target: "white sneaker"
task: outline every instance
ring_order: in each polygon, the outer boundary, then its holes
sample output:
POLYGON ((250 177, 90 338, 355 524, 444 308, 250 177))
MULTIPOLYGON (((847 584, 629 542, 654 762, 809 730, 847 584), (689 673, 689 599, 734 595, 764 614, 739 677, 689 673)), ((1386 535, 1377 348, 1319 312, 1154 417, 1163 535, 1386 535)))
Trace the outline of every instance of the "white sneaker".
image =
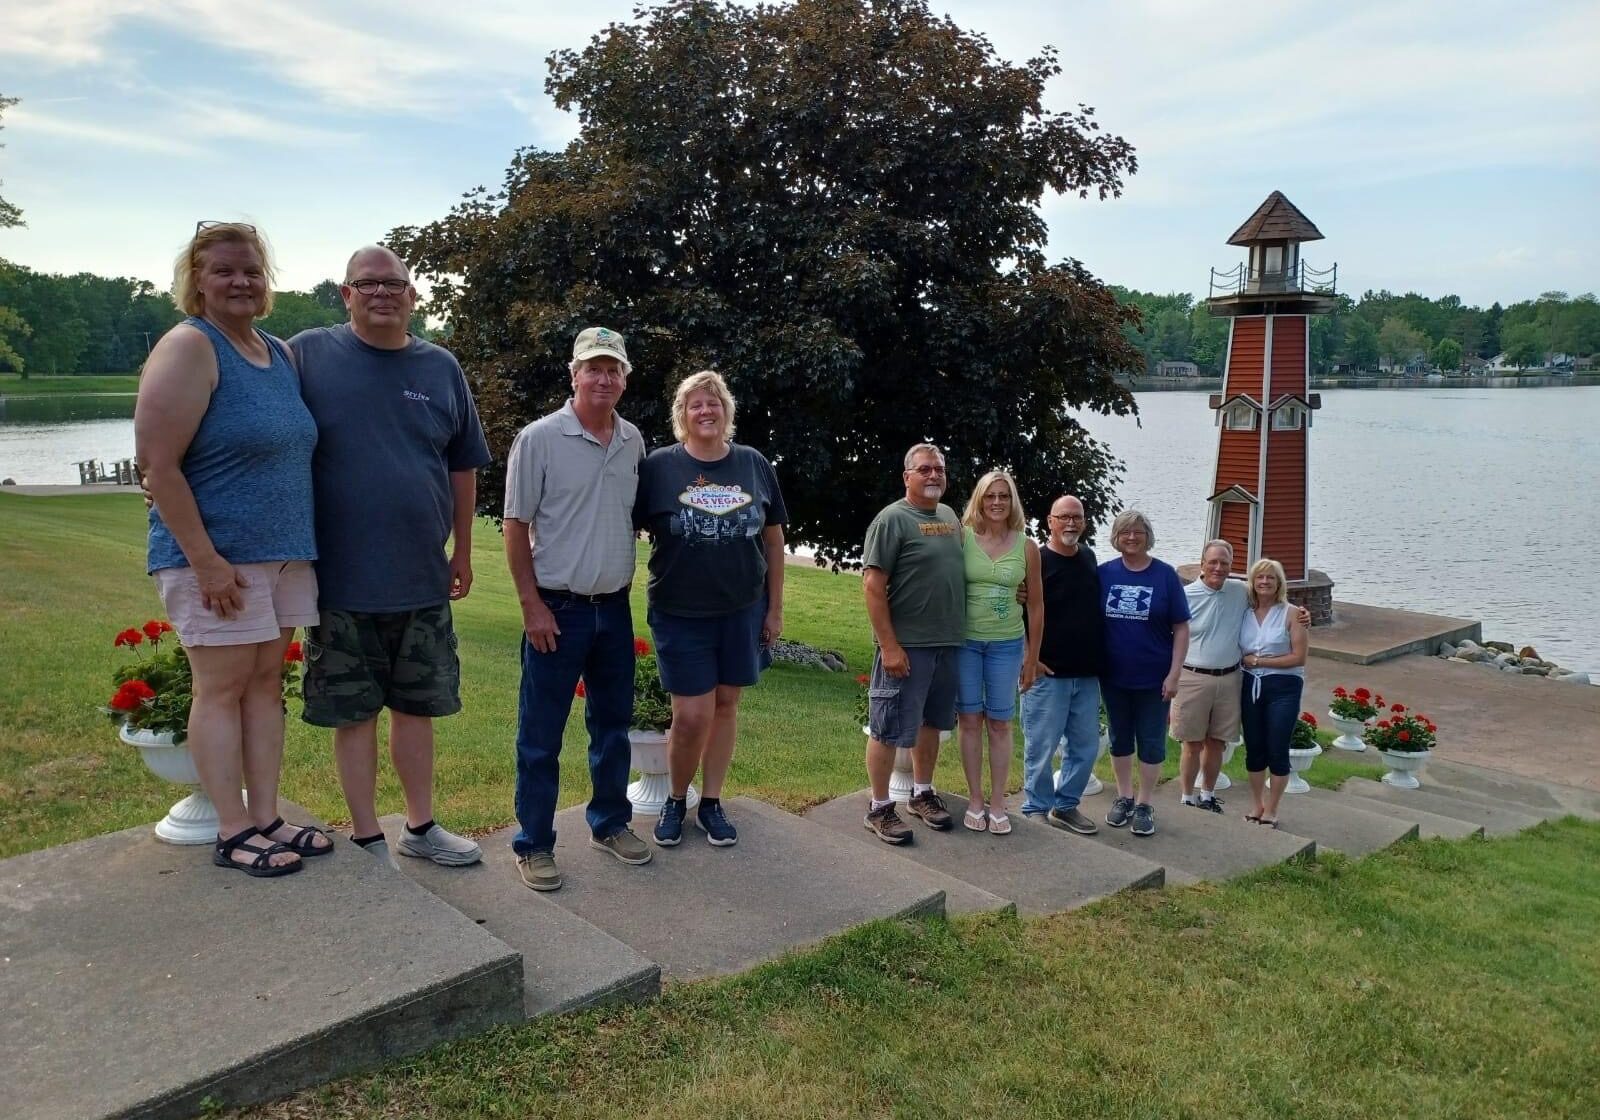
POLYGON ((473 864, 482 859, 481 847, 473 840, 454 834, 435 823, 421 837, 402 827, 399 848, 401 854, 412 857, 429 859, 438 864, 446 866, 463 866, 473 864))

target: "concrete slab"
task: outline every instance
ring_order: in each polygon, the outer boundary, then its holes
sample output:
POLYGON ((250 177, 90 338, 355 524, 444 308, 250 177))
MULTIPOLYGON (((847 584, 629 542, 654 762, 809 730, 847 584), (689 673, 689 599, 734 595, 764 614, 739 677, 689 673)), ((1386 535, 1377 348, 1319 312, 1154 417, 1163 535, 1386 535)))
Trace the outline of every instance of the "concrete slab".
POLYGON ((959 815, 966 805, 965 797, 945 798, 958 819, 956 826, 947 832, 936 832, 911 819, 914 843, 890 849, 863 827, 862 819, 870 802, 870 792, 863 790, 814 807, 805 814, 807 820, 815 821, 860 844, 886 850, 909 861, 1014 901, 1019 910, 1036 915, 1071 909, 1122 890, 1161 887, 1165 880, 1163 867, 1139 855, 1118 851, 1026 818, 1019 812, 1012 813, 1013 831, 1004 837, 971 832, 959 826, 959 815))
POLYGON ((1600 794, 1600 687, 1562 683, 1419 655, 1410 655, 1357 669, 1320 658, 1309 659, 1302 707, 1322 717, 1330 703, 1333 686, 1365 687, 1426 714, 1440 727, 1439 743, 1430 762, 1456 762, 1600 794))
POLYGON ((1366 665, 1411 653, 1434 654, 1442 642, 1459 643, 1463 638, 1482 642, 1481 623, 1476 621, 1335 601, 1333 623, 1311 628, 1309 652, 1314 656, 1347 663, 1366 665))
MULTIPOLYGON (((4 860, 0 865, 0 1073, 6 1116, 36 1118, 189 1117, 210 1097, 230 1106, 260 1101, 377 1066, 498 1024, 521 1020, 521 960, 513 950, 438 899, 345 843, 288 878, 256 879, 212 866, 210 849, 161 844, 145 826, 4 860)), ((311 818, 285 806, 291 820, 311 818)))
POLYGON ((1425 811, 1482 826, 1487 836, 1512 834, 1539 823, 1546 818, 1531 811, 1522 812, 1480 801, 1455 797, 1425 788, 1410 790, 1398 789, 1379 782, 1361 778, 1349 778, 1339 792, 1399 807, 1413 806, 1425 811))
MULTIPOLYGON (((557 813, 556 860, 564 876, 564 886, 546 897, 659 963, 666 977, 683 980, 737 972, 873 919, 944 914, 944 893, 925 878, 910 874, 891 852, 863 848, 818 825, 752 799, 732 798, 724 803, 739 832, 738 844, 714 849, 691 823, 679 848, 655 850, 651 864, 624 866, 608 853, 591 847, 582 805, 557 813)), ((637 821, 636 830, 647 836, 646 822, 637 821)))
POLYGON ((1529 810, 1539 813, 1573 814, 1591 820, 1600 819, 1600 792, 1526 778, 1434 757, 1429 762, 1422 777, 1427 788, 1461 797, 1487 801, 1521 811, 1529 810))
MULTIPOLYGON (((1098 835, 1083 838, 1164 866, 1167 885, 1183 885, 1199 880, 1220 881, 1269 865, 1315 853, 1316 840, 1281 829, 1273 831, 1245 821, 1232 803, 1223 815, 1180 805, 1176 783, 1161 786, 1154 801, 1156 834, 1146 837, 1133 836, 1127 828, 1111 828, 1103 822, 1116 791, 1110 784, 1098 795, 1084 798, 1080 809, 1101 825, 1098 835)), ((1012 799, 1020 803, 1020 794, 1012 799)))
POLYGON ((1419 809, 1413 804, 1393 804, 1338 791, 1314 789, 1307 796, 1392 815, 1396 820, 1417 825, 1419 839, 1443 838, 1448 839, 1460 839, 1484 836, 1483 824, 1473 823, 1419 809))
MULTIPOLYGON (((510 844, 517 829, 515 825, 481 839, 484 861, 465 868, 442 867, 426 860, 395 855, 403 874, 523 955, 524 1012, 528 1018, 614 1004, 644 1002, 660 994, 660 966, 633 949, 521 883, 510 844)), ((405 818, 397 814, 380 820, 394 852, 405 818)))
POLYGON ((1327 791, 1313 787, 1307 794, 1284 795, 1279 807, 1280 828, 1315 840, 1319 850, 1332 849, 1354 858, 1418 836, 1418 824, 1369 803, 1363 805, 1355 799, 1330 798, 1327 791))

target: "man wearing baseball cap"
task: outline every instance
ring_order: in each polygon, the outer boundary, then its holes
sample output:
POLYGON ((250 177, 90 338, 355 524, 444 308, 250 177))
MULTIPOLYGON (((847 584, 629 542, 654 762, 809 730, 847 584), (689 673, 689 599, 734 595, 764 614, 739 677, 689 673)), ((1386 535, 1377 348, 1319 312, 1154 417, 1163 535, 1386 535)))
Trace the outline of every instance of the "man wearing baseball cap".
POLYGON ((518 719, 515 808, 520 828, 512 843, 523 884, 541 892, 558 889, 563 881, 553 856, 562 735, 580 679, 585 689, 592 796, 585 813, 592 844, 628 864, 647 864, 652 850, 630 830, 631 806, 626 793, 635 652, 628 588, 636 565, 632 510, 645 445, 639 429, 615 413, 631 369, 622 334, 605 327, 589 327, 576 336, 570 368, 572 395, 560 409, 529 424, 514 441, 507 465, 504 538, 508 563, 522 609, 524 628, 518 719))

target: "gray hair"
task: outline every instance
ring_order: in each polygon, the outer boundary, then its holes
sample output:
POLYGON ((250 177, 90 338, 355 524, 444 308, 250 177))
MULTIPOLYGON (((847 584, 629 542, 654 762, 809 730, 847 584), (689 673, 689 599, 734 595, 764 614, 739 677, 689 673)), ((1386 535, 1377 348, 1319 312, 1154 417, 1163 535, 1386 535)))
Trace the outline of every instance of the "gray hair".
POLYGON ((931 453, 937 457, 942 465, 945 461, 945 456, 941 449, 935 444, 923 442, 915 444, 906 452, 903 462, 903 470, 910 470, 913 464, 913 460, 919 453, 931 453))
POLYGON ((1156 538, 1151 522, 1143 513, 1136 509, 1126 509, 1117 514, 1113 522, 1111 532, 1111 538, 1113 543, 1122 532, 1135 526, 1143 528, 1146 534, 1148 548, 1153 548, 1156 538))
POLYGON ((1230 569, 1234 558, 1234 551, 1230 542, 1220 538, 1208 541, 1203 547, 1201 557, 1202 564, 1208 552, 1215 548, 1222 549, 1225 553, 1230 569))
POLYGON ((395 251, 386 246, 375 244, 369 244, 358 249, 353 253, 347 262, 345 273, 345 283, 349 283, 353 277, 357 261, 364 256, 375 253, 380 253, 386 255, 399 265, 409 283, 411 279, 411 273, 408 265, 395 251))

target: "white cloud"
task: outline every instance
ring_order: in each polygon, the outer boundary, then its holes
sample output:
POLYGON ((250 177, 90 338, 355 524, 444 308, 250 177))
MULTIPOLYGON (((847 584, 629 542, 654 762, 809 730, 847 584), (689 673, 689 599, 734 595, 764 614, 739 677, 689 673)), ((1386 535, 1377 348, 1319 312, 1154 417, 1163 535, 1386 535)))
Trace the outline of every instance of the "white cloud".
POLYGON ((195 145, 157 131, 139 130, 105 126, 43 114, 25 106, 12 107, 6 114, 5 123, 8 130, 14 129, 19 138, 31 133, 86 141, 117 148, 152 153, 195 157, 202 150, 195 145))

